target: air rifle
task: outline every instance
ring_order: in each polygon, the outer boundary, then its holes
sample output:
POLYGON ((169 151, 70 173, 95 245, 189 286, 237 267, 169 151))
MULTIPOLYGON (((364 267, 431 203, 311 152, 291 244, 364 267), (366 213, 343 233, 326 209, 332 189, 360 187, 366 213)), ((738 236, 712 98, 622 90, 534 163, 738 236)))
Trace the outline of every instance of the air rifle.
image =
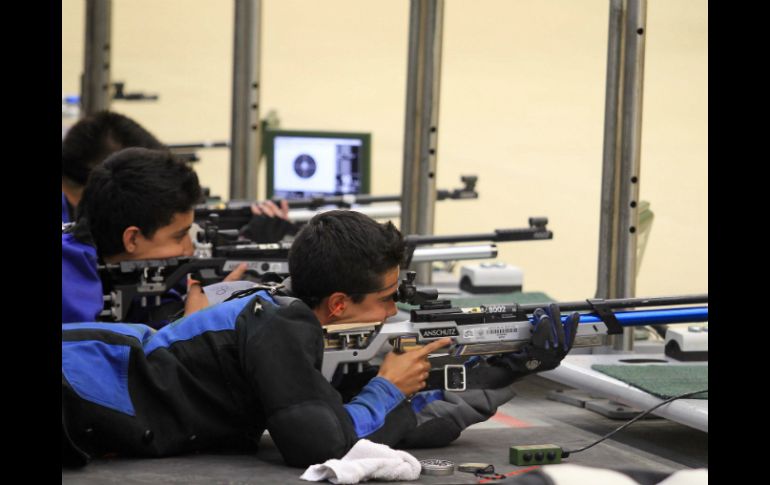
MULTIPOLYGON (((160 305, 162 296, 190 274, 204 286, 221 281, 229 273, 242 263, 247 263, 247 275, 260 282, 277 280, 289 275, 288 254, 291 243, 254 243, 238 239, 238 231, 229 229, 219 229, 217 215, 212 215, 197 227, 192 237, 195 248, 194 258, 187 257, 147 260, 134 260, 111 264, 99 265, 98 270, 102 281, 105 306, 99 317, 109 321, 123 321, 133 303, 143 307, 160 305)), ((496 257, 497 249, 494 244, 483 246, 460 246, 445 248, 415 248, 419 245, 450 241, 482 241, 485 237, 498 241, 507 241, 550 238, 553 234, 545 229, 546 218, 530 218, 530 228, 497 229, 494 233, 485 234, 442 236, 407 236, 408 254, 415 261, 457 260, 496 257)))
MULTIPOLYGON (((407 271, 394 298, 401 302, 420 306, 410 311, 410 320, 382 323, 330 325, 325 327, 325 351, 322 368, 323 375, 330 381, 339 366, 343 366, 344 372, 355 372, 352 367, 362 370, 363 364, 393 349, 400 351, 445 337, 451 337, 453 341, 447 353, 453 357, 510 353, 518 350, 530 340, 534 320, 532 313, 548 304, 496 304, 466 308, 453 307, 449 300, 437 300, 437 289, 418 290, 414 284, 415 272, 407 271)), ((580 322, 573 348, 606 345, 608 336, 623 333, 623 327, 708 321, 708 294, 649 298, 589 299, 583 301, 556 303, 565 315, 576 311, 580 313, 580 322), (623 310, 641 307, 664 307, 705 303, 706 306, 641 310, 623 310)))
POLYGON ((214 254, 208 257, 186 257, 148 260, 133 260, 98 266, 104 294, 104 310, 99 314, 100 319, 111 321, 124 321, 132 304, 137 304, 143 307, 160 305, 162 296, 187 278, 189 273, 204 286, 221 281, 230 272, 242 262, 246 262, 251 273, 257 275, 257 279, 268 278, 268 273, 283 276, 288 274, 288 265, 287 256, 290 243, 272 243, 268 244, 243 244, 223 245, 214 250, 214 254))
MULTIPOLYGON (((290 209, 294 210, 294 218, 290 211, 289 220, 300 222, 310 219, 305 212, 296 210, 307 209, 314 211, 324 206, 335 206, 339 208, 350 208, 356 205, 389 202, 400 202, 402 195, 386 195, 382 196, 363 194, 358 195, 350 194, 287 200, 290 209)), ((221 229, 239 229, 248 223, 253 216, 250 206, 256 201, 246 200, 232 200, 226 203, 201 204, 195 207, 195 221, 203 220, 215 213, 219 218, 221 229)), ((461 176, 463 187, 451 190, 438 190, 436 200, 453 200, 474 199, 478 198, 478 193, 475 189, 478 176, 461 176)), ((279 204, 282 199, 274 198, 273 202, 279 204)), ((365 208, 361 208, 361 211, 366 213, 365 208)))
MULTIPOLYGON (((496 258, 498 253, 495 242, 504 242, 553 239, 553 232, 546 228, 549 219, 542 217, 529 217, 529 227, 519 228, 496 229, 490 233, 431 236, 419 235, 408 235, 404 237, 406 248, 405 257, 401 267, 406 268, 412 262, 448 261, 496 258), (444 247, 417 247, 445 243, 486 242, 492 243, 472 245, 456 245, 444 247)), ((201 221, 193 238, 197 257, 224 256, 238 262, 228 265, 227 270, 230 271, 242 261, 248 262, 259 256, 263 245, 238 239, 238 231, 233 229, 220 229, 221 223, 219 214, 210 214, 206 219, 201 221), (250 254, 253 248, 258 255, 250 254)), ((286 259, 288 256, 288 246, 286 246, 286 259)), ((288 276, 288 266, 285 272, 288 276)))
MULTIPOLYGON (((247 264, 247 277, 261 282, 278 280, 289 275, 289 242, 259 244, 238 239, 238 231, 231 229, 220 229, 217 215, 211 215, 197 227, 192 237, 195 248, 195 257, 124 261, 120 263, 100 265, 98 269, 104 293, 104 308, 99 317, 111 321, 123 321, 133 303, 143 307, 160 305, 162 295, 174 287, 190 274, 204 286, 218 282, 242 263, 247 264)), ((446 236, 406 236, 408 257, 415 262, 491 258, 497 257, 497 247, 493 244, 482 246, 456 246, 441 248, 417 248, 418 245, 429 245, 435 242, 498 241, 515 241, 553 238, 553 233, 545 229, 548 220, 544 218, 530 218, 530 227, 521 229, 496 229, 494 233, 446 236)), ((402 286, 402 292, 412 291, 402 286)))

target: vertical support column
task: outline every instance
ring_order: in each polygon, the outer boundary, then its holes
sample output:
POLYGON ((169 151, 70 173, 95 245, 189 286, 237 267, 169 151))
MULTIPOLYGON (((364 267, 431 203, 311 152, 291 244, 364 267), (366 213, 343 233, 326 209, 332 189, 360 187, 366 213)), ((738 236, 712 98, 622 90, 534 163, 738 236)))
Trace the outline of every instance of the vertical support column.
MULTIPOLYGON (((636 274, 639 182, 642 115, 644 53, 646 29, 646 0, 610 0, 610 11, 603 155, 603 179, 602 184, 597 291, 596 298, 616 298, 633 297, 635 293, 636 274)), ((624 335, 612 337, 613 350, 633 350, 633 328, 625 330, 624 335)))
POLYGON ((84 71, 81 78, 81 97, 80 116, 83 117, 101 110, 106 110, 110 108, 111 88, 110 66, 111 54, 111 10, 112 0, 86 0, 85 38, 84 61, 84 71))
MULTIPOLYGON (((444 0, 410 0, 410 17, 405 131, 404 144, 404 161, 402 177, 401 230, 403 234, 433 235, 436 191, 436 164, 442 40, 444 0)), ((417 272, 416 283, 429 284, 431 280, 431 262, 412 265, 417 272)))
POLYGON ((235 0, 235 18, 232 105, 230 183, 230 199, 257 199, 258 168, 261 158, 261 131, 259 109, 260 65, 261 23, 261 0, 235 0))

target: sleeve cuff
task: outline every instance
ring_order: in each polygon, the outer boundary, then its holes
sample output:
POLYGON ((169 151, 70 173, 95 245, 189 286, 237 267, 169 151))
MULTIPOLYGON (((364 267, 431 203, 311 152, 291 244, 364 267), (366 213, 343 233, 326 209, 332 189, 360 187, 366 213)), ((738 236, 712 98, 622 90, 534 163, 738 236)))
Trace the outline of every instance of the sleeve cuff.
POLYGON ((397 387, 385 378, 375 377, 368 382, 361 391, 350 403, 344 405, 352 421, 358 437, 362 438, 376 431, 384 425, 387 415, 406 398, 397 387))

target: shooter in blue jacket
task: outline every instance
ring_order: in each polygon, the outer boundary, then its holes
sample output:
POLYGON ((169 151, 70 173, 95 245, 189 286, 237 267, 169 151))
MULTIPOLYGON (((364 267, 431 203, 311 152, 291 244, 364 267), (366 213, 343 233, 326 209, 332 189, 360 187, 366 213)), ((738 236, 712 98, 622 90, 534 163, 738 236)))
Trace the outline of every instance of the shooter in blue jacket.
MULTIPOLYGON (((93 168, 80 202, 77 222, 62 233, 62 323, 96 321, 104 306, 102 283, 96 268, 100 264, 140 259, 161 259, 193 255, 193 245, 188 232, 193 222, 194 207, 201 197, 201 190, 196 173, 166 150, 152 150, 141 148, 128 148, 115 153, 102 163, 93 168)), ((173 308, 164 313, 171 315, 181 310, 184 305, 202 307, 197 298, 203 295, 198 286, 192 299, 183 302, 179 291, 173 290, 165 295, 164 305, 173 308)), ((131 321, 160 326, 168 321, 165 317, 156 317, 148 311, 138 309, 129 315, 131 321)), ((162 315, 162 309, 152 309, 162 315)))

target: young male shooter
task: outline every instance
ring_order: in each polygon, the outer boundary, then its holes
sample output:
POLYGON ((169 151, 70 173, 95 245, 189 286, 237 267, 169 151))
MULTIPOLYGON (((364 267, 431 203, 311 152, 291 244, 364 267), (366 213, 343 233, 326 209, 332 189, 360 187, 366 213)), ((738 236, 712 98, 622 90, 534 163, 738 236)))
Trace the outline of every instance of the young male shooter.
MULTIPOLYGON (((193 245, 188 233, 194 217, 193 209, 200 199, 201 189, 195 172, 167 151, 141 148, 127 148, 113 154, 103 162, 92 168, 80 202, 77 222, 62 234, 62 319, 64 323, 96 320, 103 307, 103 288, 97 269, 98 264, 140 259, 161 259, 193 255, 193 245)), ((207 305, 200 285, 190 289, 187 301, 183 304, 180 293, 172 289, 165 298, 175 311, 185 305, 188 313, 207 305)), ((146 311, 134 309, 128 316, 130 321, 160 326, 166 323, 166 319, 146 311)), ((245 270, 245 265, 231 274, 227 279, 238 279, 245 270)))

